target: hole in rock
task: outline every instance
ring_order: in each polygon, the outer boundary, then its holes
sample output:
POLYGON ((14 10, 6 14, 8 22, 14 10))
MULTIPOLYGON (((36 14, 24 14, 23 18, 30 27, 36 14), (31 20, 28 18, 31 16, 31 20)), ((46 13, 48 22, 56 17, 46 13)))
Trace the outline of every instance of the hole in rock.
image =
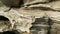
POLYGON ((0 16, 0 25, 3 24, 1 25, 5 24, 6 25, 10 23, 9 19, 3 16, 0 16))
POLYGON ((3 16, 0 16, 0 21, 9 21, 9 19, 3 16))

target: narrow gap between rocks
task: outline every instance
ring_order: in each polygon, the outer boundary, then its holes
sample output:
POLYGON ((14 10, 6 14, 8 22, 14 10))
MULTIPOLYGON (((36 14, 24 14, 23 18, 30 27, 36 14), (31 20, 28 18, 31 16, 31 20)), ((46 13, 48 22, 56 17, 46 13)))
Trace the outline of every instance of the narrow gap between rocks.
POLYGON ((47 34, 51 34, 51 27, 52 23, 51 25, 52 20, 49 18, 48 20, 48 24, 49 26, 47 34))

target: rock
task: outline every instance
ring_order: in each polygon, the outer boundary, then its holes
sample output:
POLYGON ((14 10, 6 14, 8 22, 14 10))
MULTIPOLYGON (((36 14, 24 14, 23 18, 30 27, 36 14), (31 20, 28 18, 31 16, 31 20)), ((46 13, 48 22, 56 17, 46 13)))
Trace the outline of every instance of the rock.
POLYGON ((49 0, 25 0, 24 2, 26 3, 23 5, 33 4, 37 4, 42 3, 49 2, 49 0))
POLYGON ((19 34, 60 34, 60 12, 59 12, 60 11, 60 5, 59 4, 60 3, 60 0, 45 0, 43 1, 43 0, 23 0, 21 2, 23 2, 23 3, 21 3, 22 4, 24 3, 24 6, 18 8, 13 8, 13 7, 21 6, 20 4, 20 0, 9 0, 9 1, 8 0, 0 0, 0 32, 15 31, 15 33, 17 33, 17 34, 19 33, 19 34), (17 32, 18 32, 18 33, 17 32))
POLYGON ((5 6, 0 0, 0 12, 2 12, 6 11, 10 9, 10 7, 5 6))
POLYGON ((19 5, 21 1, 22 4, 22 0, 0 0, 3 4, 9 7, 19 7, 21 5, 19 5))

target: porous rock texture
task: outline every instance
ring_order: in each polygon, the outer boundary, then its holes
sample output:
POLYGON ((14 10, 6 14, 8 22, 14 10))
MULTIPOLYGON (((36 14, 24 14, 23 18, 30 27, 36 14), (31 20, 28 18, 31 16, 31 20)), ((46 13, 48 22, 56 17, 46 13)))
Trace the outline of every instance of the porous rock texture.
MULTIPOLYGON (((16 34, 60 34, 60 0, 0 0, 0 32, 2 33, 6 32, 10 31, 14 31, 16 34), (17 32, 18 32, 19 33, 17 33, 17 32)), ((8 33, 6 33, 6 34, 7 34, 8 33)))

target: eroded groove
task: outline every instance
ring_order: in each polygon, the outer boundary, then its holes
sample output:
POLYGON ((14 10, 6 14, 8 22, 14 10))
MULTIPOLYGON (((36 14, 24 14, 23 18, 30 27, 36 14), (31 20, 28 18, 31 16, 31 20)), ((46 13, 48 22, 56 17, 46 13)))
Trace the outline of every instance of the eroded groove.
POLYGON ((46 34, 47 32, 45 32, 45 30, 48 31, 48 23, 47 23, 45 18, 36 18, 35 22, 34 23, 32 23, 32 27, 30 29, 33 34, 42 34, 43 33, 43 34, 46 34), (44 32, 45 32, 45 33, 44 32))
POLYGON ((51 31, 51 26, 52 24, 51 23, 52 21, 49 17, 48 22, 49 26, 47 34, 52 34, 50 33, 51 31))
POLYGON ((60 1, 60 0, 49 0, 49 2, 51 2, 60 1))
POLYGON ((26 6, 34 5, 39 4, 45 4, 49 2, 36 2, 38 3, 27 4, 26 6))
POLYGON ((34 9, 39 10, 48 11, 52 11, 56 12, 54 11, 60 12, 60 10, 59 9, 55 9, 50 7, 45 6, 41 5, 43 6, 37 6, 39 7, 34 6, 36 7, 32 6, 33 7, 27 6, 27 8, 33 10, 33 9, 36 10, 34 9))
POLYGON ((48 4, 52 2, 58 1, 60 0, 48 0, 48 2, 37 2, 25 5, 28 6, 32 5, 43 4, 48 4))

